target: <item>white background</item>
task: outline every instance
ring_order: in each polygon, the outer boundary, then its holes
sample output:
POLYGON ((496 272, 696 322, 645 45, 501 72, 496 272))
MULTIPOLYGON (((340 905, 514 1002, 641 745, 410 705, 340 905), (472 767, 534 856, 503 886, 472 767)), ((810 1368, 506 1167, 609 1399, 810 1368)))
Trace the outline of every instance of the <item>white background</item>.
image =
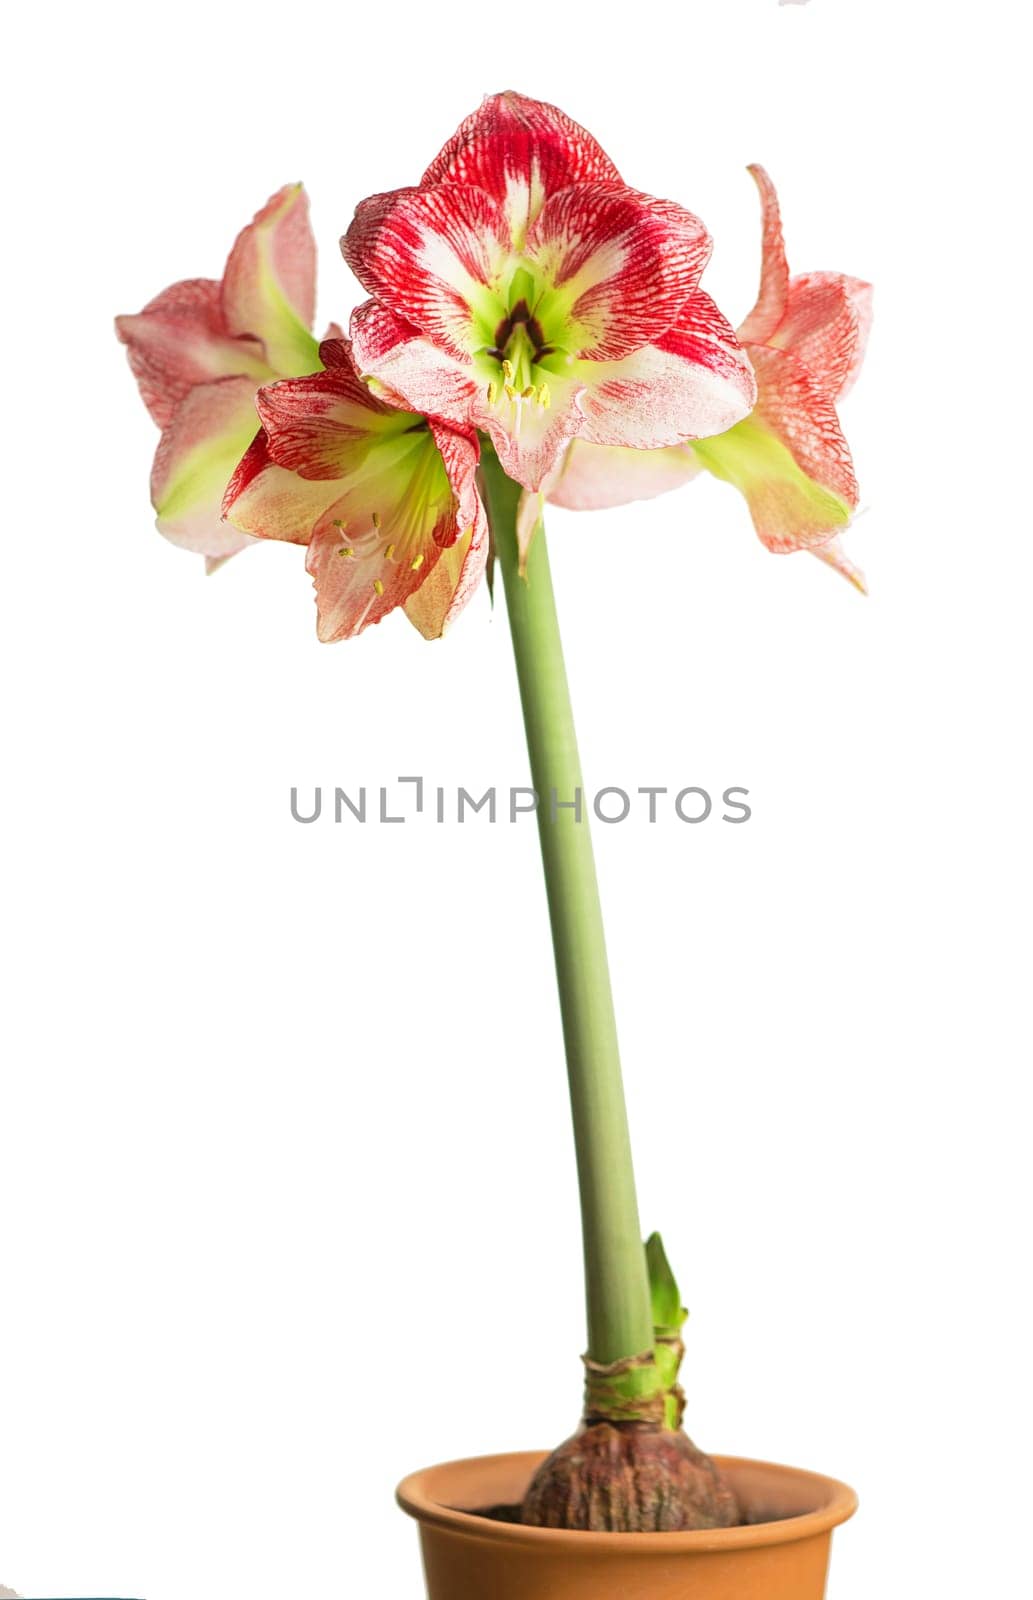
POLYGON ((576 1202, 558 1025, 533 825, 293 823, 289 786, 375 786, 418 771, 451 791, 527 781, 505 621, 481 595, 444 644, 426 646, 400 616, 348 645, 320 646, 299 552, 253 549, 212 578, 152 531, 146 483, 154 437, 110 324, 179 276, 218 275, 235 232, 278 185, 305 178, 320 244, 320 319, 343 318, 360 295, 335 246, 357 199, 413 180, 484 91, 511 86, 559 102, 598 136, 633 184, 691 205, 718 241, 704 284, 736 322, 754 297, 760 230, 747 161, 763 160, 780 187, 792 267, 848 270, 878 286, 868 368, 843 410, 867 508, 850 541, 873 591, 867 602, 815 560, 766 555, 735 492, 709 479, 654 503, 595 517, 553 514, 551 544, 589 785, 748 786, 755 812, 747 827, 634 819, 596 832, 646 1227, 662 1226, 689 1305, 689 1429, 706 1448, 788 1461, 845 1477, 861 1490, 862 1513, 836 1537, 832 1600, 1018 1593, 1028 1368, 1020 1099, 1027 1075, 1029 515, 1027 169, 1018 161, 1028 84, 1007 8, 860 3, 507 7, 179 2, 161 10, 105 3, 20 10, 9 31, 4 350, 4 585, 7 1000, 0 1102, 0 1579, 23 1592, 227 1600, 421 1594, 415 1531, 391 1505, 395 1480, 429 1460, 556 1443, 576 1422, 583 1329, 576 1202))

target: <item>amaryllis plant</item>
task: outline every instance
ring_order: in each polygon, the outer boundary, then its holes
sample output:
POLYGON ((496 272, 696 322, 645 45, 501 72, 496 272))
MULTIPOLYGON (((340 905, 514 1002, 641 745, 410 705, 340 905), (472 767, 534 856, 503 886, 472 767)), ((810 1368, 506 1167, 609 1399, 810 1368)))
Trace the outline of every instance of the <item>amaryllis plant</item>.
MULTIPOLYGON (((369 297, 318 346, 312 336, 314 251, 301 187, 281 189, 236 240, 222 280, 178 283, 117 325, 145 400, 161 430, 151 492, 163 533, 216 562, 256 539, 305 545, 323 641, 350 638, 400 607, 428 640, 443 635, 494 560, 503 578, 535 791, 569 797, 583 788, 541 517, 545 501, 582 510, 659 494, 707 471, 742 491, 759 537, 771 551, 809 550, 862 585, 838 540, 857 506, 857 484, 835 406, 859 369, 870 317, 868 285, 835 273, 789 276, 775 191, 763 168, 753 167, 763 209, 761 292, 737 333, 700 284, 712 244, 702 221, 679 204, 631 189, 595 139, 555 107, 512 93, 491 96, 464 122, 414 186, 364 199, 342 241, 343 255, 369 297)), ((583 1425, 536 1473, 521 1512, 529 1524, 629 1532, 730 1526, 741 1517, 733 1490, 682 1430, 680 1299, 658 1235, 642 1245, 607 962, 588 820, 569 808, 540 805, 538 820, 561 1003, 582 1204, 588 1332, 583 1425)))

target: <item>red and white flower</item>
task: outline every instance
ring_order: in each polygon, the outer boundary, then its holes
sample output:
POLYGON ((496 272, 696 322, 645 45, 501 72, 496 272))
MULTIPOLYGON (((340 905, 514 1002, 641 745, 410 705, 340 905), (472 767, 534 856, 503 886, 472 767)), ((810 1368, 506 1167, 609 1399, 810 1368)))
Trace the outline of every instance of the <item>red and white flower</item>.
POLYGON ((871 285, 842 274, 819 272, 789 277, 776 191, 763 167, 749 168, 761 194, 763 229, 761 284, 756 304, 737 331, 757 375, 758 399, 752 414, 718 437, 653 452, 599 450, 577 441, 572 445, 546 495, 552 502, 581 510, 615 505, 674 489, 704 469, 739 488, 747 500, 757 533, 768 548, 777 553, 806 549, 837 569, 863 590, 864 578, 843 553, 837 535, 849 524, 859 498, 851 455, 836 413, 836 403, 852 385, 862 361, 871 320, 871 285))
POLYGON ((507 473, 529 489, 538 490, 574 437, 600 445, 656 448, 725 431, 749 412, 756 395, 752 372, 731 328, 698 283, 712 246, 702 222, 678 205, 631 190, 592 136, 554 107, 510 93, 490 97, 460 128, 425 173, 419 186, 372 197, 361 204, 342 244, 346 260, 373 299, 356 310, 351 330, 357 364, 418 410, 487 432, 507 473))
POLYGON ((151 493, 159 530, 173 542, 204 554, 213 566, 251 541, 221 520, 221 503, 228 479, 259 427, 254 400, 259 386, 276 378, 313 372, 319 368, 318 345, 311 333, 315 298, 315 245, 310 226, 307 195, 300 184, 280 189, 237 236, 221 280, 195 279, 176 283, 153 299, 140 314, 116 318, 117 335, 127 345, 130 364, 151 415, 162 430, 152 472, 151 493))
POLYGON ((356 371, 347 340, 325 340, 319 352, 325 371, 260 387, 256 402, 262 428, 236 470, 225 494, 224 511, 230 525, 248 536, 307 545, 307 566, 317 590, 318 636, 324 643, 353 637, 400 606, 425 638, 439 638, 466 603, 484 572, 488 546, 487 519, 475 484, 479 452, 475 434, 402 409, 373 394, 356 371))

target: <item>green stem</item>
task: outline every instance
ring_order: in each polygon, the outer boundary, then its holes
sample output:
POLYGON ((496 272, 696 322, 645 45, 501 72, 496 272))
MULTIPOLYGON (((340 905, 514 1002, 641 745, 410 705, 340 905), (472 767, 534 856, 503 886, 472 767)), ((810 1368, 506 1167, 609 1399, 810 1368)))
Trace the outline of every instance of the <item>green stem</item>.
POLYGON ((651 1300, 641 1233, 600 903, 580 766, 543 527, 537 527, 524 576, 520 574, 516 527, 521 488, 506 477, 490 450, 482 467, 488 512, 506 596, 533 782, 539 798, 537 814, 561 1006, 581 1199, 588 1328, 588 1357, 604 1365, 651 1351, 653 1343, 651 1300), (581 816, 564 804, 580 796, 581 816))

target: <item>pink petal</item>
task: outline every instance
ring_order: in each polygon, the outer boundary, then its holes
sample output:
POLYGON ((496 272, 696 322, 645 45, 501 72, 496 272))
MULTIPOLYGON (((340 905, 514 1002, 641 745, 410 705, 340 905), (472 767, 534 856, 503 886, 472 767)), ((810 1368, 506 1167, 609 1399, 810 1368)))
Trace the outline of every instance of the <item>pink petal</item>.
POLYGON ((263 429, 240 461, 228 485, 222 504, 222 514, 232 527, 253 537, 307 545, 316 527, 324 520, 332 521, 343 490, 341 481, 307 480, 273 462, 268 449, 268 441, 263 429))
POLYGON ((580 380, 551 377, 548 384, 552 401, 548 409, 539 408, 532 400, 501 400, 491 408, 478 399, 474 418, 476 425, 488 433, 506 475, 531 492, 539 492, 555 470, 570 439, 588 425, 580 407, 586 386, 580 380))
POLYGON ((310 331, 314 319, 316 259, 315 244, 310 225, 308 199, 302 184, 293 184, 279 190, 240 233, 228 258, 222 284, 222 303, 226 324, 231 333, 262 339, 270 366, 276 375, 295 376, 314 370, 314 344, 310 331))
POLYGON ((327 643, 358 636, 367 626, 374 625, 409 599, 433 570, 442 552, 432 541, 428 541, 421 570, 414 572, 411 558, 403 562, 386 561, 381 539, 345 546, 342 533, 323 520, 312 535, 305 564, 313 579, 317 595, 317 633, 321 642, 327 643), (355 551, 352 555, 345 554, 346 548, 355 551))
POLYGON ((640 449, 602 446, 575 439, 569 447, 554 477, 546 484, 545 493, 549 503, 576 510, 603 509, 655 497, 681 486, 699 474, 702 469, 690 443, 655 449, 640 449))
POLYGON ((761 281, 756 304, 738 330, 742 342, 767 343, 779 324, 785 312, 789 286, 789 274, 784 244, 777 193, 764 167, 755 164, 748 168, 758 187, 762 206, 762 258, 761 281))
POLYGON ((834 537, 825 543, 809 548, 811 553, 837 571, 861 593, 867 596, 868 590, 863 572, 847 556, 838 537, 834 537))
POLYGON ((307 564, 317 586, 319 638, 325 642, 353 637, 402 604, 426 637, 438 637, 465 604, 486 565, 487 522, 475 483, 479 450, 476 437, 433 424, 429 436, 408 435, 414 452, 410 463, 400 472, 392 455, 379 470, 372 451, 367 475, 353 486, 343 483, 344 494, 334 509, 334 520, 342 524, 340 531, 325 520, 313 532, 307 564), (432 585, 422 603, 415 598, 428 582, 432 585), (442 560, 445 564, 443 576, 434 576, 442 560))
POLYGON ((786 352, 751 346, 749 350, 758 382, 758 400, 752 419, 783 441, 807 477, 830 490, 852 508, 857 507, 858 489, 849 448, 843 435, 834 406, 798 358, 786 352))
POLYGON ((455 528, 451 542, 483 516, 484 511, 477 483, 477 471, 480 459, 480 448, 476 433, 471 429, 460 429, 444 425, 435 419, 429 419, 429 428, 445 468, 455 503, 455 528))
POLYGON ((867 282, 844 275, 842 280, 845 291, 851 302, 857 325, 857 334, 853 359, 845 374, 837 398, 841 399, 849 392, 857 378, 865 355, 873 317, 873 286, 867 282))
POLYGON ((853 384, 860 367, 871 322, 871 286, 858 280, 830 272, 816 272, 791 279, 785 314, 777 329, 767 342, 796 356, 804 363, 813 381, 825 389, 833 401, 840 396, 853 384))
POLYGON ((418 412, 458 423, 466 422, 484 390, 468 360, 449 353, 423 339, 417 329, 372 299, 361 304, 352 314, 350 330, 355 360, 360 372, 374 376, 379 383, 418 412))
POLYGON ((699 219, 675 204, 611 184, 583 183, 551 196, 527 237, 526 255, 537 264, 548 286, 547 297, 559 290, 570 303, 580 355, 601 360, 617 360, 659 336, 671 327, 693 290, 710 255, 711 239, 699 219))
POLYGON ((734 484, 745 495, 758 536, 770 550, 781 553, 822 545, 846 526, 857 501, 857 489, 850 454, 828 393, 813 382, 803 363, 789 353, 762 346, 748 346, 759 384, 758 403, 748 419, 722 437, 700 441, 695 450, 701 461, 716 476, 734 484))
POLYGON ((375 196, 361 203, 341 244, 346 261, 365 288, 385 306, 453 354, 465 354, 485 339, 476 337, 472 321, 477 307, 495 307, 485 287, 494 279, 502 262, 504 225, 498 205, 482 191, 453 183, 426 190, 411 189, 375 196))
POLYGON ((485 570, 489 545, 489 533, 486 515, 481 507, 476 519, 453 545, 443 550, 422 584, 404 603, 405 614, 425 639, 432 640, 442 637, 468 602, 480 582, 485 570))
POLYGON ((755 401, 756 387, 750 363, 726 320, 706 293, 696 290, 686 302, 676 324, 657 341, 616 362, 579 363, 578 374, 588 374, 588 387, 578 403, 585 417, 579 436, 596 444, 652 449, 724 432, 749 413, 755 401))
POLYGON ((148 409, 159 426, 167 427, 178 404, 193 386, 226 376, 245 375, 260 381, 271 376, 261 343, 252 338, 234 338, 222 314, 220 285, 213 280, 197 279, 176 283, 157 296, 139 314, 116 317, 116 334, 127 346, 130 365, 148 409))
POLYGON ((307 566, 317 585, 318 636, 325 641, 351 637, 404 603, 431 577, 444 552, 465 541, 416 612, 419 626, 439 633, 464 603, 484 564, 486 525, 475 481, 479 452, 476 436, 387 407, 371 397, 345 362, 347 347, 342 342, 336 350, 323 348, 330 367, 316 380, 291 380, 262 394, 263 413, 273 431, 263 431, 239 464, 223 506, 233 526, 255 536, 308 544, 307 566), (335 444, 320 454, 319 429, 329 430, 335 444), (315 418, 313 432, 306 432, 306 406, 315 418), (338 476, 324 475, 336 460, 338 476))
POLYGON ((257 408, 266 436, 269 455, 276 464, 311 480, 341 479, 361 469, 372 442, 385 431, 422 423, 422 417, 387 406, 373 395, 354 370, 347 341, 325 341, 319 350, 327 369, 308 377, 283 380, 258 391, 257 408))
POLYGON ((488 193, 503 210, 513 246, 521 248, 528 229, 536 220, 547 197, 573 184, 598 180, 621 183, 619 172, 593 137, 556 107, 511 91, 486 97, 479 109, 466 119, 428 168, 419 186, 427 188, 450 182, 474 186, 488 193))
POLYGON ((413 446, 412 466, 400 473, 392 457, 379 472, 372 452, 367 476, 345 491, 333 514, 341 530, 323 521, 314 531, 307 562, 318 592, 318 635, 325 643, 354 636, 402 604, 425 637, 439 637, 466 602, 486 565, 487 523, 475 482, 479 451, 476 436, 432 424, 429 437, 407 435, 413 446), (431 586, 422 602, 416 598, 428 582, 431 586), (374 506, 377 510, 370 523, 368 513, 374 506))
POLYGON ((250 541, 221 521, 221 502, 235 467, 257 430, 258 420, 255 409, 255 384, 248 378, 227 378, 193 388, 181 403, 159 441, 152 472, 151 493, 159 530, 175 544, 220 559, 242 548, 250 541))

